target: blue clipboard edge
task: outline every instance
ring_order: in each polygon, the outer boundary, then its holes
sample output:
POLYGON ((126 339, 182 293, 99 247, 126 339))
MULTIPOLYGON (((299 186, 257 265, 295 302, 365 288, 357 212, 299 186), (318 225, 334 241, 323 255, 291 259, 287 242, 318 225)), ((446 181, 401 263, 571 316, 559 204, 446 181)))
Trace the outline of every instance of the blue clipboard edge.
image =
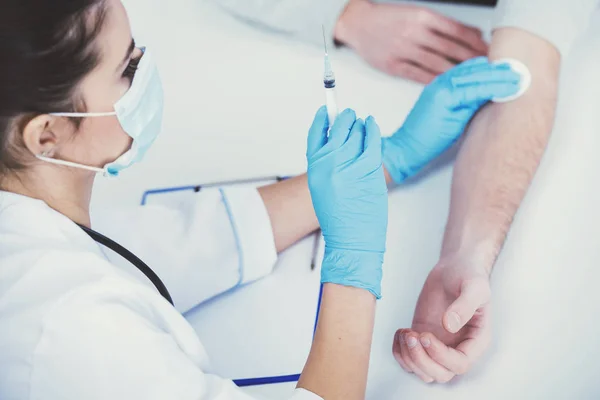
MULTIPOLYGON (((244 183, 250 183, 258 181, 274 180, 281 181, 290 178, 277 176, 275 177, 270 177, 254 179, 232 181, 217 183, 213 183, 205 185, 193 185, 165 188, 150 189, 145 191, 142 196, 141 203, 142 206, 146 205, 149 196, 165 193, 169 193, 183 191, 190 191, 199 192, 202 188, 209 187, 223 186, 244 183)), ((290 375, 285 375, 251 378, 233 379, 233 382, 239 387, 243 387, 296 382, 300 379, 300 374, 294 374, 290 375)), ((313 339, 316 332, 319 316, 323 290, 323 283, 320 287, 314 326, 313 329, 313 339)))
POLYGON ((151 189, 145 191, 142 196, 141 205, 145 205, 149 196, 164 193, 183 191, 192 190, 190 191, 199 192, 203 188, 217 187, 224 186, 257 182, 272 180, 278 182, 292 178, 288 176, 268 176, 270 177, 265 177, 244 179, 227 181, 196 185, 191 185, 165 188, 151 189))

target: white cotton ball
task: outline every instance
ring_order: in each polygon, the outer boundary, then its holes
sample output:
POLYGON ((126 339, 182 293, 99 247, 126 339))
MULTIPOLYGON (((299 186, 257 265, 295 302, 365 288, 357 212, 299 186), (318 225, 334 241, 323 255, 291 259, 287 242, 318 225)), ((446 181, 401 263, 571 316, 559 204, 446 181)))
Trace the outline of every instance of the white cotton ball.
POLYGON ((498 64, 505 63, 509 64, 512 70, 517 73, 521 76, 520 85, 519 83, 520 88, 518 92, 513 95, 505 97, 499 98, 493 98, 491 102, 501 103, 508 102, 516 99, 523 95, 527 91, 531 84, 531 74, 527 66, 520 61, 510 58, 505 58, 496 61, 493 63, 498 64))

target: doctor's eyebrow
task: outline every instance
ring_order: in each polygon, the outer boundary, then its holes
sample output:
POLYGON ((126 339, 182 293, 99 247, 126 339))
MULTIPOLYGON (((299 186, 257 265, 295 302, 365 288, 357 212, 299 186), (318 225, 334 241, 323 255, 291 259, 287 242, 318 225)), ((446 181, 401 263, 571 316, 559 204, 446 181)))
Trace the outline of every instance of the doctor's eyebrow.
POLYGON ((117 68, 117 71, 119 71, 124 64, 127 63, 136 46, 135 42, 136 41, 132 38, 131 42, 123 60, 121 62, 117 68))

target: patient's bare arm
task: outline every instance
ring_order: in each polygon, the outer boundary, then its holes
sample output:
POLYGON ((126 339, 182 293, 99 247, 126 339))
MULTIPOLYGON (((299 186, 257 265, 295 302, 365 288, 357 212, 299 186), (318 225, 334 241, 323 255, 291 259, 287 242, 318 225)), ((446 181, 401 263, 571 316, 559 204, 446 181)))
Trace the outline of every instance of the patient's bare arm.
POLYGON ((394 343, 394 356, 406 371, 415 373, 426 382, 445 382, 469 370, 483 354, 491 341, 490 306, 491 290, 489 276, 519 206, 531 182, 546 147, 554 120, 560 60, 559 53, 553 45, 526 31, 512 28, 501 28, 494 32, 491 48, 490 59, 511 57, 522 61, 530 70, 533 80, 529 90, 519 99, 506 103, 491 103, 479 112, 470 124, 456 163, 452 188, 450 213, 444 238, 440 261, 429 274, 418 299, 411 329, 399 329, 394 343))
POLYGON ((526 31, 514 28, 502 28, 495 31, 489 55, 491 60, 508 57, 518 59, 527 65, 533 77, 531 87, 522 97, 512 102, 489 104, 473 120, 467 132, 467 136, 456 163, 453 180, 450 213, 443 244, 441 262, 467 259, 481 265, 489 272, 498 256, 516 212, 531 182, 546 147, 554 123, 560 61, 560 55, 552 44, 526 31))

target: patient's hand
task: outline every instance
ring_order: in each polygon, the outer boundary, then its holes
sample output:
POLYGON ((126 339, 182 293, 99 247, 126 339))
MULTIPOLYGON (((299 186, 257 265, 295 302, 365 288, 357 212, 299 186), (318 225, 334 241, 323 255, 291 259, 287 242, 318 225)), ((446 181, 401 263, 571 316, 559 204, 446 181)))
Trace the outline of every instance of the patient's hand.
POLYGON ((393 352, 396 359, 407 372, 414 373, 427 383, 433 382, 446 383, 456 376, 467 372, 486 350, 491 340, 490 293, 489 274, 485 269, 465 264, 447 263, 436 266, 428 276, 418 300, 411 329, 399 329, 394 338, 393 352))
POLYGON ((353 49, 370 64, 387 73, 423 83, 429 83, 438 75, 448 70, 456 64, 475 57, 487 54, 488 48, 480 30, 466 25, 437 13, 427 8, 406 4, 382 4, 367 0, 351 0, 337 23, 335 34, 337 40, 353 49))

